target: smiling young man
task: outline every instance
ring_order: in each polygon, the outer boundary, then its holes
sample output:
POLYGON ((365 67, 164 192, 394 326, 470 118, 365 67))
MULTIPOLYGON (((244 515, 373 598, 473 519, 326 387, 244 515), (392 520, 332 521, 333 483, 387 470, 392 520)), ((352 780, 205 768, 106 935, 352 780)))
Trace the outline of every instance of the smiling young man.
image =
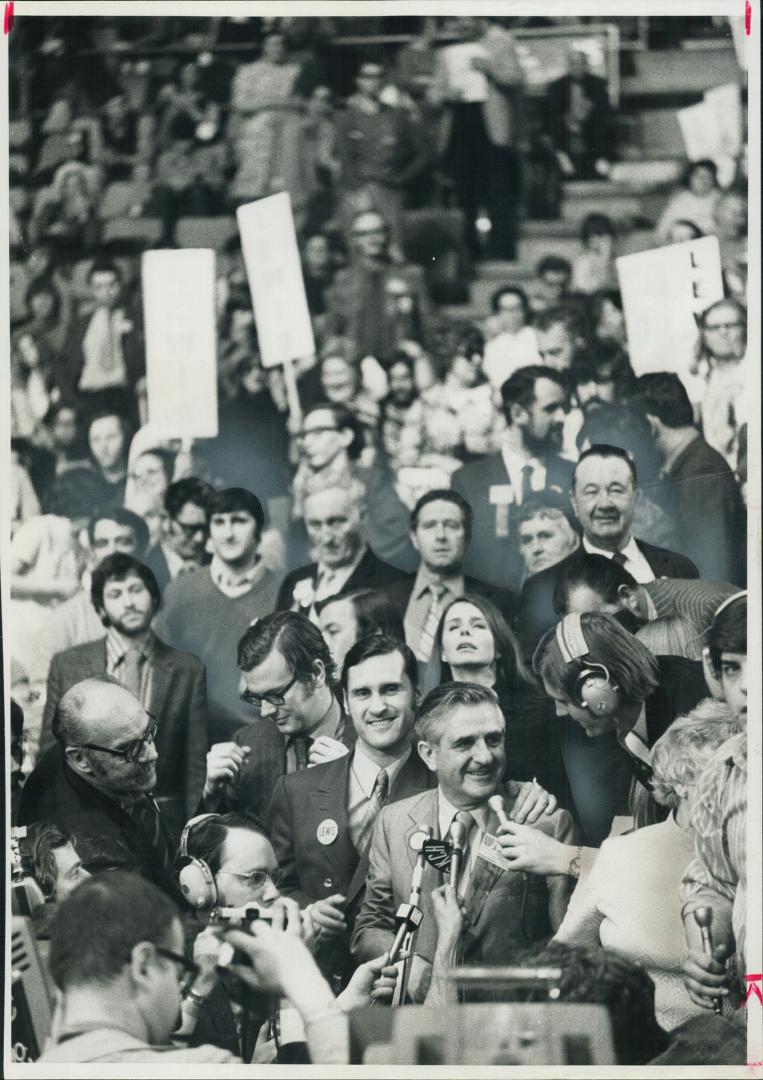
POLYGON ((207 745, 207 709, 204 665, 197 657, 166 645, 150 628, 162 597, 151 570, 129 554, 117 552, 102 560, 92 573, 91 596, 93 607, 106 633, 97 640, 55 654, 51 664, 40 744, 43 752, 55 743, 52 727, 55 708, 68 689, 87 677, 108 675, 122 684, 158 719, 157 746, 161 762, 155 794, 169 820, 177 827, 198 803, 204 783, 204 756, 207 745))
MULTIPOLYGON (((506 786, 505 722, 493 690, 467 683, 445 683, 428 694, 417 711, 416 728, 419 754, 437 781, 438 787, 386 806, 381 812, 373 833, 365 895, 352 938, 352 953, 361 960, 389 949, 395 935, 395 913, 400 904, 408 901, 416 853, 416 834, 428 828, 434 837, 445 837, 457 815, 467 832, 464 858, 458 885, 465 913, 459 960, 468 963, 509 963, 519 946, 538 940, 560 925, 566 906, 569 886, 561 876, 550 878, 517 875, 503 858, 498 834, 499 822, 488 801, 495 793, 503 795, 507 814, 524 803, 524 791, 513 797, 514 786, 506 786)), ((443 881, 440 872, 427 862, 423 874, 421 904, 423 919, 415 938, 410 987, 411 995, 419 1001, 424 995, 438 937, 430 893, 443 881)), ((555 799, 547 797, 546 810, 535 822, 537 828, 564 842, 575 843, 575 830, 568 812, 555 808, 555 799)))
POLYGON ((368 869, 368 850, 372 829, 382 805, 406 797, 429 786, 431 776, 414 749, 412 740, 417 696, 417 664, 409 647, 385 635, 372 635, 357 642, 347 653, 342 673, 343 699, 357 737, 353 752, 316 768, 282 777, 276 785, 268 817, 270 832, 283 876, 282 891, 309 907, 318 936, 317 958, 322 969, 338 989, 344 984, 354 968, 349 951, 349 939, 362 896, 368 869))
POLYGON ((264 523, 264 512, 258 497, 242 488, 229 488, 211 495, 206 506, 209 535, 214 554, 210 565, 189 574, 182 574, 168 586, 162 610, 155 624, 156 632, 172 645, 200 657, 207 667, 210 739, 214 742, 230 737, 234 730, 250 718, 238 692, 239 673, 236 663, 238 641, 252 622, 274 610, 278 581, 259 556, 259 545, 264 523))

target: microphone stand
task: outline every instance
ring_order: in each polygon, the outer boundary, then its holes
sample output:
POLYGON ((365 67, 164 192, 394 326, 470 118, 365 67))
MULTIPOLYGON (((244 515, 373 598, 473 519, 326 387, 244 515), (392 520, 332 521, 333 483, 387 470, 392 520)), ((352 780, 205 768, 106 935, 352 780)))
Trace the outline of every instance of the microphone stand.
MULTIPOLYGON (((415 933, 424 915, 419 906, 425 861, 423 847, 418 851, 413 874, 409 901, 400 905, 396 913, 397 931, 389 953, 389 964, 395 964, 401 952, 406 953, 399 982, 399 991, 393 1000, 393 1005, 402 1005, 405 999, 412 955, 412 949, 415 933)), ((420 831, 427 834, 427 839, 431 834, 431 829, 421 829, 420 831)))

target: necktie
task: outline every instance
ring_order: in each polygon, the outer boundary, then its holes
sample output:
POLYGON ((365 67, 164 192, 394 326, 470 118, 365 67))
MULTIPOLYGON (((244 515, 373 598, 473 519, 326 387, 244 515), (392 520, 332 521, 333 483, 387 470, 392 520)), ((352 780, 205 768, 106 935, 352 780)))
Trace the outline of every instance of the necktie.
POLYGON ((431 597, 431 601, 425 624, 418 641, 416 651, 417 659, 423 662, 428 662, 431 657, 434 642, 442 611, 442 600, 447 590, 443 585, 430 585, 428 587, 431 597))
POLYGON ((121 681, 124 687, 130 691, 139 701, 141 697, 142 667, 144 658, 142 653, 137 649, 129 648, 125 654, 123 659, 121 671, 122 676, 121 681))
POLYGON ((532 488, 531 484, 533 472, 533 465, 527 464, 522 467, 521 474, 521 485, 520 500, 523 505, 532 494, 532 488))
POLYGON ((613 561, 619 565, 625 567, 627 560, 626 556, 621 552, 616 552, 613 556, 613 561))
POLYGON ((309 750, 313 740, 308 735, 299 734, 290 736, 288 741, 287 748, 292 748, 294 752, 295 764, 295 771, 301 771, 307 769, 309 764, 309 750))
POLYGON ((133 820, 159 857, 166 868, 169 864, 169 853, 164 837, 159 810, 151 797, 146 795, 138 799, 133 805, 128 812, 133 820))
POLYGON ((480 831, 476 820, 470 812, 461 810, 455 816, 453 821, 458 821, 464 826, 465 832, 461 867, 457 884, 457 889, 460 896, 464 896, 471 874, 471 856, 473 845, 473 841, 477 839, 480 831))
POLYGON ((388 796, 389 790, 389 777, 385 769, 381 769, 377 775, 371 795, 366 809, 366 813, 358 828, 354 843, 357 851, 362 854, 368 846, 376 819, 388 796))

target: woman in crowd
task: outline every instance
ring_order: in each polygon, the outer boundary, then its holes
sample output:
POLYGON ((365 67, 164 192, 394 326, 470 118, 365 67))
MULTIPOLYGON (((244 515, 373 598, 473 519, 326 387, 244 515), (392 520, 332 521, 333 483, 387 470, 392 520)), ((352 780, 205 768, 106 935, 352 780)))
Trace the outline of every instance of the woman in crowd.
POLYGON ((717 177, 717 168, 714 162, 708 159, 702 159, 689 164, 683 180, 683 188, 672 195, 662 213, 656 228, 656 235, 660 243, 665 241, 674 222, 687 219, 694 224, 705 234, 714 234, 716 229, 714 215, 716 205, 720 194, 717 177))
POLYGON ((697 372, 706 385, 700 407, 702 432, 707 442, 727 459, 733 470, 736 466, 740 431, 748 419, 749 388, 754 377, 747 360, 747 311, 739 302, 731 298, 716 301, 700 317, 697 372))
POLYGON ((317 606, 319 625, 337 669, 341 671, 345 656, 354 643, 368 635, 382 633, 402 641, 406 640, 399 608, 382 592, 370 589, 361 589, 352 592, 327 599, 317 606))
POLYGON ((628 348, 627 333, 623 311, 622 298, 618 289, 602 289, 593 293, 590 298, 590 324, 593 331, 594 338, 603 341, 613 341, 627 352, 628 348))
POLYGON ((44 422, 52 404, 56 401, 59 393, 53 382, 54 359, 44 342, 37 340, 34 334, 25 329, 14 336, 12 343, 11 362, 11 436, 28 439, 36 445, 46 445, 48 440, 44 422))
POLYGON ((380 410, 378 402, 364 385, 355 345, 350 339, 336 337, 328 340, 321 350, 319 362, 319 374, 322 396, 329 403, 342 406, 350 410, 365 430, 367 445, 371 445, 380 417, 380 410))
POLYGON ((488 339, 485 343, 483 369, 492 386, 498 390, 505 380, 520 367, 541 362, 535 329, 530 325, 531 317, 530 303, 524 290, 518 286, 506 285, 497 290, 491 298, 492 315, 486 328, 488 339))
POLYGON ((599 290, 617 288, 618 281, 614 263, 616 234, 614 223, 606 214, 594 213, 586 216, 581 226, 581 238, 583 250, 575 259, 573 265, 572 290, 587 294, 591 294, 599 290))
POLYGON ((701 1010, 690 999, 681 977, 681 964, 686 951, 679 888, 684 871, 694 856, 694 839, 691 824, 696 784, 713 751, 737 731, 729 707, 709 699, 699 704, 690 714, 675 721, 652 748, 653 788, 654 798, 672 811, 665 821, 604 841, 589 875, 579 883, 556 938, 563 942, 581 946, 601 945, 645 966, 655 984, 655 1005, 657 1020, 668 1031, 701 1010))
POLYGON ((506 721, 506 752, 511 776, 521 780, 537 777, 548 790, 560 791, 561 774, 558 743, 554 736, 556 725, 552 707, 524 663, 516 637, 503 616, 488 598, 475 594, 469 594, 452 601, 443 612, 436 635, 434 655, 441 661, 441 681, 469 682, 487 686, 495 690, 506 721))
POLYGON ((400 466, 441 467, 450 475, 465 463, 476 457, 494 452, 499 445, 503 422, 495 403, 493 389, 483 370, 484 339, 480 331, 471 326, 460 326, 451 332, 443 379, 424 392, 409 410, 400 440, 399 459, 400 466))
POLYGON ((70 258, 81 258, 92 252, 100 237, 100 226, 97 200, 89 172, 86 167, 77 162, 69 162, 59 168, 56 173, 51 188, 50 198, 44 202, 30 224, 30 230, 35 238, 48 242, 56 248, 62 256, 70 258))

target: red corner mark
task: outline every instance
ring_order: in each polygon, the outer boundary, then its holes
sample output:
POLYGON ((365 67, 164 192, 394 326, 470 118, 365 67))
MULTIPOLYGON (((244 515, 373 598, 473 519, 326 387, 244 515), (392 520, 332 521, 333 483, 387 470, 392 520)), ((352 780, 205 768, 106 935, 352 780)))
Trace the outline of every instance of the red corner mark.
POLYGON ((763 994, 760 983, 763 979, 763 973, 745 974, 745 980, 748 984, 747 991, 744 1000, 739 1007, 744 1006, 752 994, 763 1004, 763 994))
POLYGON ((749 36, 751 32, 751 28, 752 10, 750 0, 746 0, 745 5, 745 30, 746 36, 749 36))
POLYGON ((7 35, 11 30, 13 26, 14 16, 14 5, 13 0, 10 0, 10 2, 6 2, 4 12, 4 21, 3 26, 4 34, 7 35))

